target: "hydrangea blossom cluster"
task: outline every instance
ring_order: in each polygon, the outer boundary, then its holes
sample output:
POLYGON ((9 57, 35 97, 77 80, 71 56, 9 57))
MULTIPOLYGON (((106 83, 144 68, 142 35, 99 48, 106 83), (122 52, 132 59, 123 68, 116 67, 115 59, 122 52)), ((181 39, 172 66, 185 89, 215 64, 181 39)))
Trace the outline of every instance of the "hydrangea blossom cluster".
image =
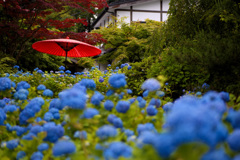
POLYGON ((37 88, 37 90, 45 90, 46 88, 46 86, 42 84, 40 84, 37 88))
POLYGON ((157 79, 152 78, 148 79, 142 84, 141 89, 151 91, 149 92, 154 91, 155 91, 159 90, 161 86, 160 87, 160 83, 156 80, 157 79))
MULTIPOLYGON (((132 157, 132 151, 137 146, 139 150, 153 148, 163 158, 169 158, 180 146, 194 142, 198 142, 208 146, 209 150, 198 159, 206 160, 210 159, 239 160, 240 147, 238 139, 240 139, 240 111, 229 107, 225 104, 231 99, 227 92, 209 92, 205 94, 186 91, 187 93, 195 96, 185 95, 173 102, 166 103, 165 92, 158 90, 161 88, 159 82, 154 79, 148 79, 141 85, 144 91, 143 96, 131 97, 132 90, 123 88, 126 86, 126 78, 124 74, 119 74, 130 65, 124 64, 119 67, 124 69, 116 68, 114 72, 108 68, 106 75, 102 76, 106 81, 101 83, 98 75, 95 80, 82 78, 77 84, 68 83, 68 88, 59 93, 58 97, 53 99, 48 95, 32 98, 32 95, 42 93, 35 90, 35 86, 28 90, 30 86, 27 82, 34 84, 29 79, 30 74, 22 74, 21 70, 16 75, 8 77, 26 76, 27 81, 22 81, 17 84, 16 90, 10 90, 11 98, 6 98, 0 99, 0 128, 6 128, 2 136, 4 140, 1 143, 2 150, 11 151, 17 159, 25 158, 36 159, 48 159, 43 156, 51 156, 69 159, 69 155, 76 152, 80 155, 84 152, 84 147, 88 149, 93 148, 100 149, 105 159, 117 159, 121 157, 128 158, 132 157), (25 148, 25 142, 28 144, 34 143, 33 148, 30 153, 25 148), (110 87, 103 91, 97 91, 99 84, 110 87), (231 154, 227 155, 223 148, 228 148, 228 153, 231 149, 231 154), (79 113, 76 117, 70 117, 73 112, 79 113), (223 123, 223 121, 229 125, 229 131, 223 123), (152 147, 143 148, 145 145, 151 145, 152 147), (11 138, 5 138, 6 132, 11 138), (91 144, 93 139, 98 140, 91 144), (77 119, 76 123, 71 120, 77 119), (109 84, 106 83, 109 77, 109 84), (121 142, 114 142, 121 139, 121 142), (72 141, 76 141, 76 146, 72 141), (9 120, 13 117, 13 121, 9 120), (17 139, 10 139, 13 137, 17 139)), ((7 83, 6 87, 0 91, 2 94, 6 90, 15 88, 12 81, 4 80, 0 77, 0 82, 7 83)), ((66 71, 62 77, 68 79, 73 78, 70 72, 66 71)), ((38 85, 37 90, 47 91, 45 85, 38 85)), ((50 76, 56 76, 56 81, 61 83, 62 78, 58 75, 50 74, 50 76)), ((89 152, 87 156, 94 159, 101 158, 89 152)), ((91 77, 93 73, 86 73, 84 77, 91 77)), ((78 75, 82 75, 85 73, 80 73, 73 76, 78 80, 78 75)), ((93 67, 95 73, 98 68, 93 67)), ((44 77, 38 74, 37 77, 44 77)))
POLYGON ((10 79, 5 77, 1 77, 0 80, 0 91, 3 91, 7 90, 11 88, 11 80, 10 79))
POLYGON ((16 89, 17 91, 21 89, 26 89, 30 88, 30 84, 25 81, 22 81, 18 83, 16 89))
POLYGON ((57 142, 54 146, 52 150, 53 151, 53 155, 57 157, 60 156, 73 153, 76 151, 76 147, 74 143, 70 141, 62 140, 61 140, 57 142))
POLYGON ((104 157, 107 159, 117 159, 122 156, 123 157, 127 158, 131 157, 132 153, 132 148, 125 144, 126 143, 120 142, 111 142, 113 143, 109 144, 108 148, 104 150, 104 157))
POLYGON ((110 78, 109 76, 109 81, 108 81, 111 87, 112 86, 114 88, 119 88, 123 87, 127 84, 125 75, 123 74, 113 74, 110 78))
POLYGON ((94 94, 91 98, 91 103, 97 106, 99 106, 102 100, 103 101, 104 100, 104 96, 99 92, 97 91, 96 90, 94 94))
POLYGON ((120 113, 125 113, 129 110, 130 106, 130 103, 127 101, 119 101, 116 106, 116 110, 120 113))
POLYGON ((63 108, 67 106, 74 109, 84 109, 85 107, 87 98, 85 93, 80 90, 73 88, 71 89, 65 90, 59 93, 59 96, 61 104, 61 108, 63 108))
POLYGON ((97 130, 96 135, 101 139, 105 139, 109 137, 115 137, 117 135, 117 131, 116 128, 110 125, 105 125, 101 127, 97 130))

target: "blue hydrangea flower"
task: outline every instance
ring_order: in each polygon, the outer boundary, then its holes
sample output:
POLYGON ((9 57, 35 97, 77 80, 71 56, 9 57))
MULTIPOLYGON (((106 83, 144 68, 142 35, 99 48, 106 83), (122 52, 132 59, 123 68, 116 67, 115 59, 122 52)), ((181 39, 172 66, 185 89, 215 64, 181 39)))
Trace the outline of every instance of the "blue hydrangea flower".
POLYGON ((58 108, 56 109, 62 110, 63 109, 61 103, 60 99, 56 98, 54 99, 52 99, 51 103, 50 101, 49 109, 54 108, 58 108))
POLYGON ((128 68, 126 69, 131 70, 132 68, 132 66, 128 66, 128 68))
POLYGON ((22 100, 26 100, 29 93, 29 91, 25 89, 20 89, 15 93, 14 94, 14 98, 17 99, 22 100))
POLYGON ((114 90, 109 89, 106 93, 106 96, 112 96, 110 95, 114 94, 114 90))
POLYGON ((139 101, 138 100, 138 105, 140 108, 144 108, 146 105, 146 100, 142 99, 139 101))
POLYGON ((46 143, 41 143, 38 147, 38 151, 42 152, 43 151, 48 149, 49 147, 50 146, 46 143))
POLYGON ((172 109, 170 108, 174 105, 173 104, 172 102, 169 102, 164 105, 163 106, 163 110, 167 113, 172 109))
POLYGON ((25 140, 33 140, 34 137, 36 137, 36 135, 30 132, 29 133, 23 136, 22 139, 25 140))
POLYGON ((106 100, 104 104, 104 108, 109 111, 111 111, 114 106, 114 103, 110 100, 106 100))
POLYGON ((127 89, 127 92, 128 94, 132 94, 133 93, 131 89, 127 89))
POLYGON ((34 105, 35 104, 41 106, 45 103, 44 99, 41 97, 37 97, 33 98, 30 102, 29 105, 34 105))
POLYGON ((15 140, 11 140, 6 143, 6 147, 11 150, 15 149, 18 145, 19 143, 19 141, 14 139, 15 140))
POLYGON ((71 74, 71 71, 70 70, 66 70, 65 73, 70 74, 71 74))
POLYGON ((197 93, 196 91, 196 96, 201 96, 202 94, 202 93, 198 91, 197 93))
POLYGON ((152 78, 151 78, 149 79, 148 79, 142 84, 141 89, 145 90, 149 90, 151 92, 152 91, 156 91, 160 89, 160 84, 156 79, 152 78))
POLYGON ((103 78, 99 78, 99 82, 101 83, 105 81, 104 80, 103 78))
POLYGON ((233 151, 240 151, 240 142, 239 144, 240 136, 240 129, 236 129, 238 130, 234 130, 232 134, 229 136, 227 140, 228 144, 233 151))
POLYGON ((149 105, 146 109, 147 114, 150 116, 155 116, 158 112, 158 111, 155 106, 151 105, 149 105))
POLYGON ((112 86, 114 88, 119 88, 123 87, 127 84, 125 75, 123 74, 112 74, 114 75, 110 76, 108 81, 111 87, 112 86))
POLYGON ((102 100, 104 100, 104 96, 99 92, 95 91, 94 95, 91 97, 91 103, 97 106, 99 106, 102 100))
POLYGON ((19 115, 19 121, 21 125, 23 124, 27 124, 27 120, 30 118, 34 117, 35 116, 35 112, 30 108, 25 108, 19 115))
POLYGON ((4 108, 6 104, 7 103, 3 100, 0 100, 0 108, 4 108))
POLYGON ((106 65, 109 67, 111 67, 111 64, 106 65))
POLYGON ((30 88, 30 84, 25 81, 22 81, 18 83, 16 88, 16 92, 17 91, 21 89, 26 89, 30 88))
POLYGON ((74 134, 75 139, 76 138, 83 139, 87 139, 87 132, 85 131, 76 131, 74 134))
POLYGON ((141 147, 142 147, 143 144, 149 144, 154 145, 155 142, 157 138, 157 135, 154 133, 150 131, 145 131, 143 132, 142 132, 140 136, 138 138, 138 146, 141 147))
POLYGON ((164 97, 165 96, 165 92, 161 91, 157 91, 156 94, 156 95, 160 97, 164 97))
POLYGON ((144 96, 142 97, 147 97, 149 93, 149 90, 145 90, 142 95, 144 96))
POLYGON ((52 113, 51 112, 47 112, 44 114, 44 118, 43 119, 48 122, 52 120, 53 118, 54 120, 54 117, 52 113))
POLYGON ((17 154, 16 159, 19 160, 25 157, 26 155, 27 154, 23 151, 19 151, 17 154))
POLYGON ((239 154, 235 156, 232 160, 240 160, 240 154, 239 154))
POLYGON ((220 150, 212 150, 208 152, 201 157, 201 160, 231 160, 231 158, 225 153, 223 149, 218 149, 220 150))
POLYGON ((13 105, 7 105, 4 107, 4 111, 7 113, 8 112, 13 112, 17 110, 17 106, 13 105))
POLYGON ((46 88, 46 86, 42 84, 40 84, 37 88, 37 90, 45 90, 46 88))
POLYGON ((87 89, 86 87, 78 83, 74 84, 75 85, 71 88, 74 88, 80 90, 85 93, 86 93, 87 89))
POLYGON ((55 144, 53 148, 52 149, 53 155, 57 157, 58 156, 62 156, 68 154, 74 153, 76 151, 76 147, 74 143, 70 141, 62 140, 60 141, 59 141, 56 143, 55 144))
POLYGON ((44 130, 47 134, 47 135, 44 140, 47 141, 55 143, 53 142, 55 142, 64 135, 64 129, 61 125, 57 125, 53 122, 47 122, 49 123, 45 123, 43 126, 43 132, 44 130))
POLYGON ((47 89, 43 91, 43 95, 49 97, 53 97, 53 92, 49 89, 47 89))
POLYGON ((127 101, 118 101, 117 105, 116 106, 116 110, 120 113, 125 113, 129 110, 130 106, 130 103, 127 101))
POLYGON ((229 109, 228 114, 226 118, 227 121, 230 122, 230 123, 234 129, 240 129, 240 111, 236 111, 232 109, 229 109))
POLYGON ((210 85, 209 85, 206 83, 205 82, 202 86, 203 89, 209 89, 210 85))
POLYGON ((113 142, 107 147, 109 148, 105 149, 103 154, 104 154, 105 159, 118 159, 119 157, 123 157, 127 158, 131 157, 132 153, 132 148, 125 144, 126 143, 120 142, 113 142))
POLYGON ((219 93, 212 91, 210 91, 208 92, 202 96, 201 103, 206 107, 207 107, 212 110, 215 111, 221 115, 225 114, 224 113, 227 109, 226 103, 224 102, 219 93))
POLYGON ((99 114, 99 111, 97 109, 93 108, 88 108, 84 110, 83 117, 84 118, 90 119, 94 117, 94 116, 99 114))
POLYGON ((15 88, 16 86, 15 82, 12 81, 11 83, 11 87, 15 88))
POLYGON ((168 158, 173 152, 176 148, 176 147, 173 143, 173 139, 171 135, 169 134, 159 134, 161 135, 157 136, 153 145, 155 149, 161 157, 166 158, 168 158))
POLYGON ((110 125, 105 125, 101 127, 97 130, 96 135, 101 139, 105 139, 109 137, 115 137, 117 135, 117 131, 116 128, 110 125))
POLYGON ((30 133, 32 133, 36 135, 36 137, 38 133, 43 132, 43 127, 39 125, 34 125, 36 126, 32 126, 30 130, 30 133))
POLYGON ((28 129, 24 127, 18 126, 14 126, 10 129, 13 131, 16 131, 17 136, 21 136, 28 131, 28 129))
POLYGON ((123 97, 125 93, 123 92, 122 91, 119 95, 119 99, 123 99, 123 97))
POLYGON ((112 124, 113 124, 113 121, 116 117, 117 119, 117 116, 113 114, 109 114, 107 118, 107 121, 112 124))
POLYGON ((19 69, 20 67, 18 65, 14 65, 13 68, 15 68, 19 69))
POLYGON ((223 91, 219 93, 221 98, 226 102, 229 102, 230 101, 230 97, 228 92, 225 92, 223 91))
POLYGON ((158 108, 159 108, 161 104, 161 100, 159 99, 152 98, 150 102, 149 101, 149 105, 153 105, 157 107, 158 108))
POLYGON ((205 98, 199 99, 193 96, 185 96, 175 101, 171 108, 171 112, 169 112, 166 118, 166 122, 165 124, 166 128, 169 132, 168 133, 173 137, 174 143, 177 146, 186 143, 194 141, 198 141, 202 142, 206 144, 212 148, 216 146, 219 142, 225 141, 228 135, 228 132, 226 128, 222 123, 221 118, 221 111, 217 110, 215 107, 220 104, 220 105, 223 103, 218 103, 219 99, 213 93, 202 96, 211 96, 205 98), (209 98, 214 96, 214 99, 209 98))
POLYGON ((31 156, 31 160, 42 160, 44 156, 43 155, 42 153, 38 151, 39 152, 34 152, 31 156))
POLYGON ((123 127, 123 123, 121 119, 117 117, 118 118, 114 118, 113 121, 113 125, 117 128, 122 128, 123 127))
POLYGON ((4 91, 10 89, 11 89, 11 80, 9 78, 5 77, 1 77, 0 80, 0 91, 4 91))
POLYGON ((59 93, 59 97, 61 102, 62 107, 61 108, 65 107, 66 106, 67 106, 74 109, 84 109, 85 107, 87 98, 85 93, 80 90, 74 88, 72 89, 65 90, 59 93))
POLYGON ((88 88, 92 90, 96 89, 96 85, 94 81, 95 80, 89 79, 83 79, 78 83, 81 85, 86 87, 87 88, 88 88))
POLYGON ((134 135, 134 131, 127 129, 125 129, 124 132, 127 137, 130 137, 134 135))
POLYGON ((143 124, 139 124, 137 127, 137 131, 139 136, 142 132, 147 131, 156 132, 156 130, 153 124, 151 123, 147 123, 143 124))
POLYGON ((121 64, 121 66, 119 67, 124 68, 125 66, 125 64, 121 64))
POLYGON ((130 103, 131 104, 135 102, 135 98, 132 98, 128 100, 130 103))
POLYGON ((65 67, 64 66, 60 66, 59 69, 60 70, 65 70, 65 67))

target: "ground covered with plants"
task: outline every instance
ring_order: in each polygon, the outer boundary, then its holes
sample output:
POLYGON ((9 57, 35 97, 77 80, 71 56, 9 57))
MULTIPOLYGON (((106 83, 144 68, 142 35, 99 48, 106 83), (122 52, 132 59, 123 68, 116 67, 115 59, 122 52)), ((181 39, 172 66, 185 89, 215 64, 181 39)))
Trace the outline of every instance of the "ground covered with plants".
POLYGON ((1 159, 29 159, 34 160, 47 159, 150 159, 177 159, 192 160, 196 159, 209 160, 240 160, 240 107, 237 103, 239 99, 226 92, 207 91, 208 84, 204 84, 194 92, 186 92, 176 100, 172 100, 169 93, 168 83, 162 77, 146 79, 139 87, 142 91, 141 96, 135 96, 129 87, 127 74, 133 70, 129 64, 122 64, 120 68, 111 68, 110 64, 107 70, 102 72, 95 66, 88 72, 80 72, 72 73, 61 66, 58 71, 44 72, 37 68, 32 72, 22 72, 18 66, 14 66, 16 72, 11 74, 1 74, 0 83, 0 140, 1 144, 0 155, 1 159))

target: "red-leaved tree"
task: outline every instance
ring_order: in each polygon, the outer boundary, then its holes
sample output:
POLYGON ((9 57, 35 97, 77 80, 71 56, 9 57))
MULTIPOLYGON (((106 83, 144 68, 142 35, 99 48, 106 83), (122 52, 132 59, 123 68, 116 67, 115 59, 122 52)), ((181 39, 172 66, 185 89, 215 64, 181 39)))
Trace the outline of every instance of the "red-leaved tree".
POLYGON ((104 41, 99 34, 92 34, 84 32, 81 33, 69 32, 61 30, 74 26, 80 23, 84 25, 88 25, 87 21, 84 17, 70 18, 63 19, 61 15, 65 14, 74 10, 79 10, 79 12, 83 12, 93 14, 95 9, 100 9, 107 6, 106 0, 0 0, 0 53, 8 55, 17 59, 21 56, 21 52, 23 51, 25 46, 34 40, 46 39, 51 38, 65 38, 67 35, 71 38, 89 43, 94 45, 98 42, 104 41))

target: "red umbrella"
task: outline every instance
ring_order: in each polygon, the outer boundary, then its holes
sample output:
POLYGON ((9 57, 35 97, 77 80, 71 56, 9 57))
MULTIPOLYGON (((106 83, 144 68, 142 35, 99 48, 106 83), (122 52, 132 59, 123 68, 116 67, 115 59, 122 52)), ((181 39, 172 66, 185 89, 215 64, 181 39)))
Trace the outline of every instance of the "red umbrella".
POLYGON ((32 48, 40 52, 46 53, 59 56, 65 56, 67 60, 67 57, 87 57, 99 55, 101 52, 101 50, 89 44, 75 40, 71 39, 70 40, 68 36, 67 38, 63 39, 52 39, 35 42, 32 46, 32 48))

